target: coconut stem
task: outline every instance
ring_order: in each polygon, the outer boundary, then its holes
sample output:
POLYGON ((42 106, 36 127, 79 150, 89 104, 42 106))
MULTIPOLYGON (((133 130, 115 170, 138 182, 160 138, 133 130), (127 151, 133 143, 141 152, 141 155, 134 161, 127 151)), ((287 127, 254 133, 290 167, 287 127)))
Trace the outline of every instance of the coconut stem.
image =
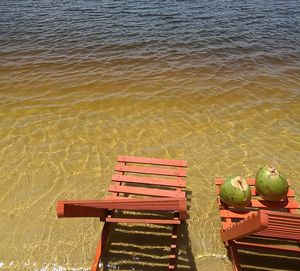
POLYGON ((242 184, 242 180, 241 182, 242 178, 242 176, 243 176, 241 172, 238 182, 244 191, 244 188, 242 184))
POLYGON ((276 170, 275 165, 276 161, 275 156, 274 154, 273 159, 272 168, 271 173, 273 173, 274 174, 276 170))
POLYGON ((245 188, 243 186, 242 179, 243 175, 241 172, 238 182, 240 185, 243 191, 244 195, 244 203, 246 200, 246 195, 245 188))

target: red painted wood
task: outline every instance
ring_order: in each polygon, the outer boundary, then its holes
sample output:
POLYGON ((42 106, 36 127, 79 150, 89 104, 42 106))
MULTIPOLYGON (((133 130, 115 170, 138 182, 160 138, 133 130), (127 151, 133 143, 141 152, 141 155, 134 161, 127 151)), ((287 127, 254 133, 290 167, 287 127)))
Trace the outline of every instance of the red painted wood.
POLYGON ((229 253, 232 261, 232 265, 233 271, 240 271, 241 269, 240 262, 239 262, 237 249, 235 245, 230 245, 229 248, 229 253))
POLYGON ((299 239, 299 235, 290 234, 286 234, 275 232, 267 231, 265 231, 261 233, 257 233, 254 235, 258 235, 260 236, 273 238, 280 239, 291 240, 298 241, 299 239))
MULTIPOLYGON (((65 217, 98 217, 102 220, 105 218, 107 210, 103 209, 95 208, 94 206, 84 205, 78 205, 66 202, 67 201, 58 201, 57 204, 57 216, 60 218, 65 217)), ((78 201, 74 201, 77 202, 78 204, 78 201)))
POLYGON ((292 199, 287 199, 287 200, 275 202, 274 201, 256 200, 251 200, 251 205, 254 207, 265 208, 282 208, 295 209, 299 208, 299 206, 297 202, 292 199))
MULTIPOLYGON (((251 195, 254 196, 259 196, 259 195, 256 190, 255 187, 250 187, 251 191, 251 195)), ((287 195, 287 197, 294 198, 295 196, 295 194, 293 190, 289 189, 287 195)), ((217 195, 219 195, 220 191, 220 186, 218 186, 217 185, 216 190, 217 195)))
POLYGON ((235 241, 235 243, 238 247, 243 248, 252 248, 256 250, 258 249, 256 248, 261 248, 278 251, 282 251, 293 252, 300 253, 300 247, 281 247, 269 245, 255 243, 255 244, 248 242, 235 241))
POLYGON ((134 194, 151 196, 162 197, 172 197, 183 198, 185 197, 185 193, 184 192, 180 192, 169 190, 158 189, 146 188, 136 187, 122 186, 110 185, 108 190, 112 192, 124 193, 129 194, 134 194))
MULTIPOLYGON (((271 219, 269 218, 269 228, 278 228, 287 229, 288 226, 290 230, 295 232, 299 231, 300 233, 300 223, 298 221, 288 222, 283 222, 278 220, 276 221, 270 221, 271 219)), ((300 241, 300 238, 299 239, 300 241)))
POLYGON ((72 209, 71 213, 72 217, 80 216, 81 218, 85 213, 87 217, 91 216, 98 217, 101 213, 105 214, 107 209, 132 210, 148 210, 171 211, 177 211, 181 213, 186 214, 187 209, 186 204, 186 198, 150 198, 146 199, 118 198, 113 199, 93 200, 69 201, 61 201, 57 202, 57 206, 59 206, 59 217, 70 217, 70 213, 69 209, 72 209))
POLYGON ((177 245, 176 246, 177 235, 177 231, 174 231, 181 222, 183 220, 187 218, 186 194, 180 190, 186 187, 186 181, 182 179, 186 174, 187 162, 182 160, 173 160, 152 158, 138 157, 120 156, 118 159, 119 164, 114 168, 120 174, 114 174, 112 178, 114 185, 110 185, 109 190, 112 194, 103 200, 86 201, 59 201, 57 204, 57 213, 59 217, 71 217, 96 216, 105 221, 104 227, 97 248, 92 269, 92 271, 99 271, 98 267, 107 238, 109 231, 109 225, 112 223, 136 223, 159 224, 172 225, 173 229, 171 237, 172 242, 170 248, 170 260, 169 269, 176 269, 177 245), (123 218, 113 217, 115 209, 126 210, 141 210, 170 211, 174 212, 174 219, 153 219, 131 218, 127 217, 123 218), (153 196, 157 198, 134 199, 130 198, 120 197, 120 193, 153 196), (178 177, 176 178, 155 178, 151 176, 125 175, 125 173, 132 173, 158 175, 178 177), (142 185, 147 185, 149 188, 128 186, 123 185, 125 182, 142 185), (162 186, 176 188, 176 190, 150 188, 150 186, 162 186), (143 164, 160 166, 158 167, 148 167, 143 164), (142 164, 142 166, 128 165, 129 164, 142 164), (176 167, 172 169, 168 167, 176 167))
MULTIPOLYGON (((250 205, 241 211, 231 207, 221 202, 219 196, 220 186, 225 179, 219 178, 215 180, 216 190, 218 198, 217 199, 220 211, 220 216, 222 220, 222 237, 228 229, 228 232, 224 235, 232 235, 229 241, 225 241, 231 256, 233 266, 233 270, 239 270, 238 253, 233 253, 235 246, 254 249, 261 248, 272 249, 280 251, 285 251, 296 252, 299 256, 300 248, 293 249, 280 246, 264 245, 255 243, 255 240, 251 243, 235 241, 230 241, 230 240, 239 238, 252 234, 255 236, 267 238, 286 239, 296 241, 300 240, 298 221, 300 215, 295 215, 300 205, 293 199, 295 194, 293 190, 289 188, 288 195, 285 200, 277 202, 270 202, 262 200, 253 199, 250 205), (263 218, 267 216, 267 228, 264 223, 260 222, 263 226, 258 224, 259 220, 255 219, 259 213, 263 218), (238 219, 241 221, 237 223, 234 219, 238 219), (253 207, 257 208, 261 211, 254 210, 253 207), (244 218, 247 214, 248 219, 244 218), (280 209, 285 211, 277 211, 280 209), (274 210, 274 211, 267 210, 269 209, 274 210)), ((248 179, 247 181, 251 188, 252 195, 257 195, 255 189, 255 179, 248 179)))
POLYGON ((244 212, 242 211, 238 212, 227 210, 219 210, 220 214, 221 217, 224 218, 245 218, 250 214, 256 213, 256 211, 252 211, 246 210, 244 212))
MULTIPOLYGON (((287 198, 287 199, 280 201, 273 201, 257 200, 253 199, 249 205, 246 207, 264 208, 277 208, 294 209, 298 209, 299 207, 298 203, 294 200, 290 198, 287 198)), ((219 203, 219 205, 224 205, 223 203, 219 203)), ((232 209, 235 209, 233 208, 229 207, 232 209)), ((218 200, 219 202, 219 199, 218 200)))
POLYGON ((255 233, 265 236, 282 238, 283 239, 300 240, 300 215, 278 212, 263 210, 261 210, 256 213, 250 215, 246 218, 240 221, 241 222, 232 223, 232 225, 222 231, 222 238, 223 242, 230 240, 236 240, 248 235, 255 233), (282 222, 279 226, 278 223, 280 217, 282 222), (274 216, 278 221, 277 221, 271 220, 274 216))
POLYGON ((270 218, 283 218, 285 220, 290 220, 294 221, 300 219, 300 214, 293 214, 286 212, 281 212, 269 210, 263 210, 260 212, 268 214, 270 218))
POLYGON ((175 179, 156 178, 152 177, 137 176, 129 175, 124 175, 114 174, 112 177, 112 181, 126 182, 133 183, 147 184, 152 185, 156 185, 174 187, 178 187, 185 188, 186 186, 186 181, 181 178, 175 179))
POLYGON ((91 270, 92 271, 99 271, 99 263, 106 244, 109 231, 110 225, 109 223, 105 223, 103 227, 101 235, 98 242, 95 255, 93 264, 91 270))
POLYGON ((116 171, 124 172, 139 173, 143 174, 162 175, 169 176, 186 177, 186 170, 182 169, 183 168, 175 169, 156 168, 152 167, 134 166, 129 166, 117 165, 115 168, 116 171))
POLYGON ((162 219, 144 219, 126 218, 120 218, 108 217, 104 220, 107 222, 124 223, 130 223, 141 224, 139 223, 146 224, 167 224, 171 225, 176 224, 181 224, 180 220, 162 219))
MULTIPOLYGON (((177 260, 177 252, 178 254, 177 245, 178 239, 176 238, 171 238, 170 250, 169 265, 169 270, 171 266, 171 268, 175 269, 177 265, 176 258, 177 260)), ((173 225, 172 232, 171 236, 178 236, 178 229, 179 229, 177 225, 173 225)), ((174 215, 174 219, 179 219, 178 214, 179 213, 175 213, 174 215)))
MULTIPOLYGON (((112 192, 111 195, 112 197, 116 197, 119 196, 119 193, 112 192)), ((126 166, 126 163, 122 162, 120 162, 119 165, 124 166, 126 166)), ((115 184, 120 186, 124 183, 120 182, 116 182, 117 183, 115 184)), ((124 176, 124 172, 119 172, 118 175, 122 176, 123 174, 124 176)))
POLYGON ((117 160, 119 162, 135 163, 144 164, 148 164, 159 165, 170 166, 187 167, 187 161, 183 160, 170 160, 166 159, 150 158, 143 157, 125 156, 119 156, 117 160))
MULTIPOLYGON (((249 186, 255 186, 255 179, 253 178, 247 178, 246 180, 249 186)), ((221 178, 216 178, 215 181, 215 185, 219 186, 220 185, 224 182, 225 179, 221 178)), ((288 183, 290 187, 290 182, 288 179, 288 183)))
POLYGON ((251 214, 246 218, 240 221, 233 224, 227 228, 222 230, 221 235, 223 243, 224 242, 231 240, 236 240, 241 238, 263 230, 267 228, 268 226, 268 216, 264 216, 260 212, 252 214, 251 214))

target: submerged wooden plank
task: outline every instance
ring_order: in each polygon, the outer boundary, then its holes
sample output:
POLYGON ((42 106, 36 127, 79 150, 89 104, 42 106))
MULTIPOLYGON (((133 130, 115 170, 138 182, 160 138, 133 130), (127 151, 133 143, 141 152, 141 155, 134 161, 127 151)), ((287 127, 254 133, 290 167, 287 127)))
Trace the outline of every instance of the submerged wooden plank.
POLYGON ((187 161, 183 160, 173 160, 165 159, 151 158, 143 157, 125 156, 119 156, 117 159, 118 162, 134 163, 145 164, 162 165, 167 166, 171 166, 186 167, 187 165, 187 161))
POLYGON ((267 245, 263 244, 253 243, 247 242, 235 241, 235 243, 238 247, 243 248, 251 248, 255 250, 256 250, 259 248, 267 249, 271 250, 282 251, 293 252, 300 253, 300 247, 287 247, 267 245))
POLYGON ((126 223, 145 224, 165 224, 169 225, 176 224, 181 224, 180 220, 164 219, 145 219, 127 218, 118 218, 108 217, 104 220, 107 222, 122 223, 126 223))
POLYGON ((134 166, 121 165, 117 165, 115 168, 116 171, 125 172, 137 173, 146 174, 160 175, 171 176, 186 177, 186 170, 182 169, 183 168, 175 169, 169 169, 152 167, 134 166))
POLYGON ((172 179, 158 178, 150 177, 138 176, 126 175, 114 174, 112 177, 112 181, 121 182, 137 183, 144 184, 158 185, 163 186, 178 187, 185 188, 186 186, 186 181, 180 178, 176 179, 172 179))
POLYGON ((132 187, 126 186, 122 186, 110 185, 108 190, 111 192, 123 193, 130 194, 134 194, 151 196, 162 197, 171 197, 184 198, 185 196, 185 192, 170 190, 156 189, 150 188, 132 187))
POLYGON ((99 271, 99 263, 103 254, 103 252, 105 248, 106 243, 109 231, 110 225, 109 223, 105 223, 102 230, 101 236, 100 236, 96 250, 95 256, 94 257, 94 261, 92 266, 91 271, 99 271))
POLYGON ((299 239, 299 234, 286 233, 282 233, 277 231, 278 232, 274 232, 267 230, 269 231, 264 231, 260 233, 261 232, 256 233, 255 235, 266 237, 282 239, 298 241, 299 239))

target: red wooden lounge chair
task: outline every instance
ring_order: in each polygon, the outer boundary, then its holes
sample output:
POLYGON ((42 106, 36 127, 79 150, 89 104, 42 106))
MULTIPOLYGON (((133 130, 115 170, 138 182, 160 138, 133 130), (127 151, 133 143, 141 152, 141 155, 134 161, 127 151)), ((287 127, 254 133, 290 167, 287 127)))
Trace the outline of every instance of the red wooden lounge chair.
POLYGON ((105 199, 99 200, 65 200, 57 202, 57 213, 58 217, 99 217, 101 221, 105 222, 103 228, 92 267, 92 271, 99 271, 99 264, 106 242, 108 236, 111 223, 133 223, 162 224, 171 225, 172 229, 170 233, 170 245, 169 265, 165 268, 171 270, 176 268, 177 248, 177 237, 178 225, 187 218, 186 194, 182 191, 186 186, 186 180, 185 182, 187 162, 182 160, 171 160, 139 157, 119 156, 117 160, 117 164, 115 168, 116 173, 112 176, 111 183, 108 189, 111 193, 105 199), (158 211, 166 216, 161 216, 150 218, 132 217, 129 215, 124 217, 117 214, 121 210, 148 211, 158 211))
POLYGON ((219 196, 220 186, 225 180, 218 178, 215 182, 220 215, 222 223, 221 236, 223 241, 227 247, 232 261, 233 270, 241 270, 241 265, 239 259, 239 249, 247 249, 254 250, 261 249, 278 253, 288 253, 300 258, 300 214, 297 214, 300 205, 294 200, 295 196, 294 192, 290 187, 286 199, 275 202, 266 201, 259 197, 255 189, 255 179, 248 179, 247 181, 251 189, 252 198, 251 202, 246 208, 238 209, 231 207, 221 201, 219 196), (281 245, 274 245, 274 240, 280 240, 281 245), (288 245, 281 243, 285 240, 288 240, 288 245))

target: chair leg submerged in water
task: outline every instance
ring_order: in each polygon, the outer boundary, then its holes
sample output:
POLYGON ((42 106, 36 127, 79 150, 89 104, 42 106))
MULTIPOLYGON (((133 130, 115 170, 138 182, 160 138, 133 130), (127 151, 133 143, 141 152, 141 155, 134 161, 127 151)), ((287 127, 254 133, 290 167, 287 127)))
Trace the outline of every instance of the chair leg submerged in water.
POLYGON ((247 181, 251 189, 252 198, 251 202, 246 208, 240 209, 234 208, 227 205, 220 200, 220 187, 224 180, 218 177, 215 181, 219 210, 222 223, 221 236, 222 240, 228 249, 232 262, 233 270, 242 270, 238 250, 241 249, 257 250, 261 249, 278 253, 288 253, 297 258, 300 258, 300 214, 297 214, 297 209, 299 212, 299 204, 294 200, 295 196, 294 192, 290 187, 287 196, 284 200, 273 202, 265 200, 259 197, 255 189, 255 179, 248 179, 247 181), (274 240, 279 240, 278 244, 285 241, 289 242, 289 246, 285 245, 274 245, 274 240), (251 240, 243 240, 247 238, 251 240))
POLYGON ((99 217, 101 221, 105 222, 103 228, 97 247, 93 265, 92 266, 92 271, 99 271, 99 263, 103 254, 110 230, 110 223, 116 223, 153 224, 170 225, 172 229, 170 236, 171 245, 170 246, 169 263, 166 269, 172 270, 176 268, 178 227, 187 217, 186 193, 182 191, 186 186, 186 172, 187 162, 183 160, 172 160, 140 157, 124 156, 119 156, 117 160, 118 163, 115 168, 116 173, 112 177, 112 182, 108 190, 111 194, 104 199, 100 200, 62 200, 57 202, 57 213, 58 217, 99 217), (172 217, 167 217, 141 218, 137 216, 119 217, 117 210, 148 211, 156 211, 167 214, 172 217), (142 196, 144 198, 135 198, 142 196))

